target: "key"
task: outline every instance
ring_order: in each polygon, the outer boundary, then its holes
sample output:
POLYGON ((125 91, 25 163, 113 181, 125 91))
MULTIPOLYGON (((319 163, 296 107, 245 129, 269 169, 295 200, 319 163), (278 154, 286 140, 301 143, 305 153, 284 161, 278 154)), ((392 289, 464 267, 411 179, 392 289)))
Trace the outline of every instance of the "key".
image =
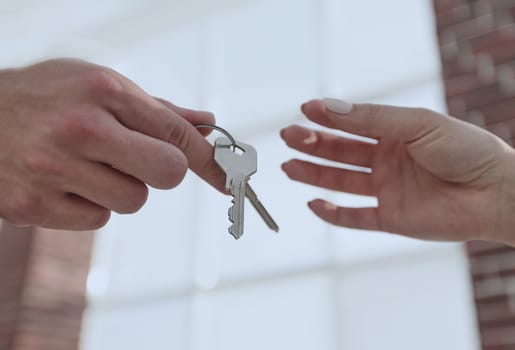
POLYGON ((246 196, 249 200, 258 213, 265 222, 270 229, 276 232, 279 232, 279 227, 275 221, 258 198, 256 194, 249 184, 247 182, 246 191, 246 196))
POLYGON ((229 232, 235 239, 239 239, 243 235, 244 225, 244 203, 247 182, 251 175, 257 171, 257 154, 255 150, 252 146, 237 142, 236 147, 243 152, 241 155, 235 152, 232 148, 232 144, 230 140, 224 137, 220 137, 215 142, 214 159, 226 174, 226 187, 231 193, 233 197, 232 204, 228 211, 228 216, 232 224, 229 228, 229 232))
POLYGON ((245 152, 241 155, 235 153, 230 140, 226 138, 218 138, 215 143, 215 160, 226 173, 226 187, 234 197, 233 202, 234 205, 228 211, 229 218, 233 225, 229 228, 229 232, 238 240, 243 233, 244 227, 244 196, 246 196, 269 228, 276 232, 279 232, 279 227, 261 202, 252 188, 248 183, 250 176, 257 171, 257 153, 252 146, 237 142, 236 145, 239 150, 245 152))

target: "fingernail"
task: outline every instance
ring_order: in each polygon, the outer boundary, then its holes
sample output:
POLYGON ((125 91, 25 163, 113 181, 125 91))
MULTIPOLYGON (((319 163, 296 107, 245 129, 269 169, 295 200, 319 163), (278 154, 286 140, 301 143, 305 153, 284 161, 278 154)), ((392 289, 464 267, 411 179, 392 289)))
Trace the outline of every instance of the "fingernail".
POLYGON ((281 135, 284 139, 286 130, 291 130, 290 136, 294 136, 295 140, 300 140, 303 144, 308 145, 312 144, 317 142, 318 140, 317 134, 313 131, 297 125, 293 125, 287 128, 286 128, 281 131, 281 135))
POLYGON ((352 110, 353 106, 351 103, 346 102, 342 100, 331 98, 326 98, 323 100, 326 108, 330 111, 341 115, 345 115, 349 114, 352 110))
POLYGON ((316 143, 318 140, 318 138, 315 132, 313 131, 308 131, 307 137, 304 138, 302 142, 304 143, 302 144, 308 145, 316 143))
POLYGON ((314 211, 315 207, 317 207, 324 210, 330 211, 334 211, 338 209, 339 208, 335 205, 331 203, 324 200, 316 199, 309 202, 308 203, 309 208, 313 209, 314 211))
POLYGON ((325 210, 332 211, 334 211, 338 209, 339 208, 335 205, 331 203, 327 202, 325 202, 324 205, 325 210))

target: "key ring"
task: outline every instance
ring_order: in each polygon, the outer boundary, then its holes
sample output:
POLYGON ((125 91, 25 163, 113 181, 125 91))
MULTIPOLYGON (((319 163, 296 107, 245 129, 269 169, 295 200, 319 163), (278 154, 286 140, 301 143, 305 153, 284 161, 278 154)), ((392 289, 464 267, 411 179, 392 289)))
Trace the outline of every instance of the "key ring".
POLYGON ((223 134, 228 138, 231 143, 231 145, 230 145, 233 149, 234 150, 236 148, 240 148, 237 144, 235 139, 234 138, 229 132, 222 128, 218 126, 209 124, 196 124, 198 125, 194 125, 197 129, 206 128, 212 129, 217 131, 223 134))

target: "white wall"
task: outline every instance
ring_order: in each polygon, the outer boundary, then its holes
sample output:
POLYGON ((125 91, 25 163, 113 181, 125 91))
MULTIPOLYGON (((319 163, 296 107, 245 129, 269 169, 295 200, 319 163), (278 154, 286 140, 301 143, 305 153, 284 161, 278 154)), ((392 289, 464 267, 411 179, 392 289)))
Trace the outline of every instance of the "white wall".
POLYGON ((320 196, 348 205, 369 205, 375 199, 329 192, 288 181, 278 166, 297 153, 287 149, 278 137, 278 130, 292 122, 305 123, 298 110, 300 103, 314 97, 331 96, 360 101, 422 106, 444 111, 430 0, 263 0, 129 1, 93 2, 77 7, 64 1, 3 1, 0 39, 8 49, 0 57, 3 66, 23 64, 46 56, 78 56, 115 67, 151 93, 184 105, 212 110, 217 114, 218 123, 240 139, 255 146, 259 153, 259 170, 252 180, 253 186, 282 228, 279 236, 270 233, 250 206, 246 212, 246 235, 237 243, 227 233, 226 213, 230 201, 190 174, 180 188, 172 191, 152 191, 147 205, 138 215, 116 216, 97 236, 89 286, 91 306, 86 315, 81 349, 192 349, 197 350, 266 349, 412 349, 469 350, 478 348, 466 259, 461 245, 428 243, 385 234, 330 227, 311 215, 305 202, 320 196))

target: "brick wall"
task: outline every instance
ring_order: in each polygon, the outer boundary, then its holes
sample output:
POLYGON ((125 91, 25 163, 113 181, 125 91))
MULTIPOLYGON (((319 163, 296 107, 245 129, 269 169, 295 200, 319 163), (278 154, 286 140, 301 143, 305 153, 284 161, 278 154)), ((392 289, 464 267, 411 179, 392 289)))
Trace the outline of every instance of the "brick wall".
MULTIPOLYGON (((438 37, 441 49, 441 58, 449 113, 456 117, 479 125, 498 135, 511 145, 515 144, 515 0, 434 0, 438 37)), ((515 349, 515 249, 497 244, 489 244, 482 242, 470 242, 468 248, 477 308, 477 315, 483 350, 515 349)))
POLYGON ((82 317, 85 306, 85 290, 93 237, 92 232, 69 232, 38 229, 16 228, 4 222, 0 228, 0 350, 74 350, 78 348, 82 317))

